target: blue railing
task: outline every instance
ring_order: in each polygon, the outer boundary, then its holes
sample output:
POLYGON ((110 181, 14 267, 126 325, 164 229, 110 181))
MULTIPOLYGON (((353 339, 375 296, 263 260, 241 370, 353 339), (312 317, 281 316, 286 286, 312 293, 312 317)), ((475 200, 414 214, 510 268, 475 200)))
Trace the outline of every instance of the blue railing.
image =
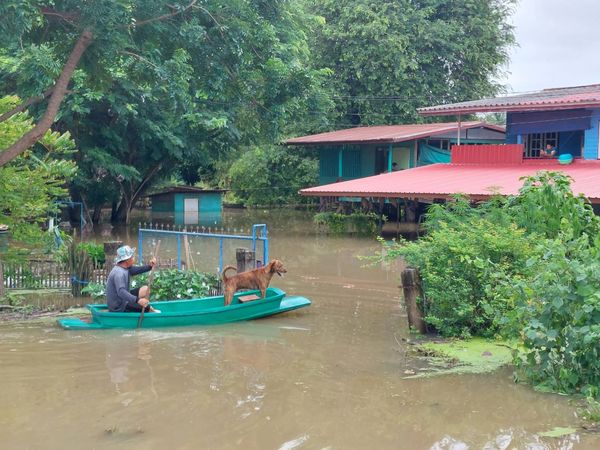
POLYGON ((149 224, 149 228, 141 227, 138 230, 138 261, 143 261, 143 245, 145 236, 162 236, 176 238, 177 258, 177 266, 180 270, 182 266, 182 239, 187 238, 194 238, 218 240, 219 262, 219 272, 222 271, 224 264, 224 242, 228 240, 233 240, 250 241, 252 250, 256 256, 259 243, 262 243, 262 261, 264 265, 269 259, 269 245, 268 232, 266 224, 253 224, 251 235, 237 234, 226 234, 225 230, 214 229, 214 232, 209 228, 196 229, 195 231, 181 227, 178 231, 177 227, 166 225, 155 225, 149 224))

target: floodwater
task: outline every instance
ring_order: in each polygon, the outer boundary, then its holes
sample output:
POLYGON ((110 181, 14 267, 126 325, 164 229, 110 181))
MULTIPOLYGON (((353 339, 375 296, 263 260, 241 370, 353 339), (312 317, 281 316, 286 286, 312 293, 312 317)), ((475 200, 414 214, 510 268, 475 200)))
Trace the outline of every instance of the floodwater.
MULTIPOLYGON (((380 247, 371 239, 323 237, 314 233, 307 213, 288 211, 251 214, 235 210, 225 217, 230 225, 245 226, 255 221, 270 224, 271 256, 284 260, 289 274, 272 282, 291 294, 307 296, 314 302, 311 307, 269 318, 224 326, 151 330, 63 331, 53 324, 0 324, 0 449, 471 449, 600 449, 600 435, 580 433, 561 438, 542 438, 536 433, 578 424, 574 406, 564 397, 534 392, 529 386, 513 384, 509 368, 487 375, 455 375, 424 379, 402 379, 406 370, 416 367, 403 339, 408 337, 405 314, 400 306, 397 267, 366 267, 355 256, 373 254, 380 247)), ((135 246, 137 236, 115 230, 115 234, 135 246)))

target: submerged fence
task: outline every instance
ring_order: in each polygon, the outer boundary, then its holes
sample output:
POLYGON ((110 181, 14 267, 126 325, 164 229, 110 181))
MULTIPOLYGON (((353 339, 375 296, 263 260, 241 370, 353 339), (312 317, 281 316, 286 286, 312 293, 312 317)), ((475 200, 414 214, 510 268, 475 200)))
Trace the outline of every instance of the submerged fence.
MULTIPOLYGON (((105 264, 95 264, 91 273, 87 280, 80 280, 73 276, 70 270, 65 263, 52 260, 29 260, 22 262, 4 262, 0 263, 0 295, 2 295, 3 288, 10 289, 58 289, 71 290, 74 284, 79 284, 86 285, 91 282, 96 283, 105 283, 108 275, 113 266, 112 261, 105 264)), ((158 260, 158 267, 163 269, 177 267, 177 261, 172 258, 163 258, 158 260)))
POLYGON ((269 243, 268 232, 266 224, 255 224, 248 230, 248 234, 244 234, 244 230, 217 228, 196 227, 188 228, 159 224, 144 224, 138 229, 138 261, 147 260, 154 252, 157 243, 160 239, 162 256, 172 256, 176 261, 176 266, 180 269, 184 268, 209 272, 217 271, 220 273, 225 265, 229 264, 236 265, 236 250, 241 246, 249 246, 255 257, 257 265, 263 264, 269 260, 269 243))

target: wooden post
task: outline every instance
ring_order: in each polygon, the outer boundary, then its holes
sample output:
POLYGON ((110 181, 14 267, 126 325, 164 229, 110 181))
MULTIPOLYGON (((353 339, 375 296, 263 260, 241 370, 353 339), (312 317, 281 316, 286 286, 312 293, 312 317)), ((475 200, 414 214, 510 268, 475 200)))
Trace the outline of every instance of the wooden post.
POLYGON ((5 293, 4 286, 4 279, 3 264, 1 260, 0 261, 0 297, 3 297, 5 293))
POLYGON ((236 254, 237 272, 239 273, 254 269, 256 265, 255 252, 252 251, 245 248, 236 248, 236 254))
POLYGON ((403 292, 408 318, 408 324, 411 329, 416 329, 419 333, 424 334, 426 333, 426 325, 423 319, 422 313, 417 304, 417 299, 422 296, 420 277, 417 269, 408 267, 404 271, 403 269, 401 276, 403 292))

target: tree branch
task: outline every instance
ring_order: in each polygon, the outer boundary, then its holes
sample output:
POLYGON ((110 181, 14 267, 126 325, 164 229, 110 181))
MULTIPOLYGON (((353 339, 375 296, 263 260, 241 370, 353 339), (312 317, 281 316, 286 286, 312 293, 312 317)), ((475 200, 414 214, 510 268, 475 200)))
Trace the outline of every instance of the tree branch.
POLYGON ((52 94, 54 87, 51 87, 41 94, 42 95, 32 97, 25 101, 20 104, 11 110, 6 112, 0 116, 0 123, 8 119, 14 115, 21 112, 25 110, 30 106, 43 100, 52 94))
POLYGON ((197 2, 197 0, 192 0, 190 4, 182 9, 171 13, 140 21, 137 21, 129 26, 129 28, 141 26, 153 22, 165 20, 170 18, 184 13, 194 6, 197 2))
POLYGON ((156 69, 158 69, 158 66, 142 56, 127 50, 123 50, 119 52, 126 55, 128 55, 141 61, 147 64, 156 69))
POLYGON ((79 61, 93 39, 93 35, 90 29, 85 29, 79 37, 75 45, 64 66, 62 71, 53 88, 46 111, 38 123, 29 131, 8 148, 0 152, 0 167, 5 165, 36 143, 50 128, 59 110, 59 108, 67 92, 67 87, 79 61))

